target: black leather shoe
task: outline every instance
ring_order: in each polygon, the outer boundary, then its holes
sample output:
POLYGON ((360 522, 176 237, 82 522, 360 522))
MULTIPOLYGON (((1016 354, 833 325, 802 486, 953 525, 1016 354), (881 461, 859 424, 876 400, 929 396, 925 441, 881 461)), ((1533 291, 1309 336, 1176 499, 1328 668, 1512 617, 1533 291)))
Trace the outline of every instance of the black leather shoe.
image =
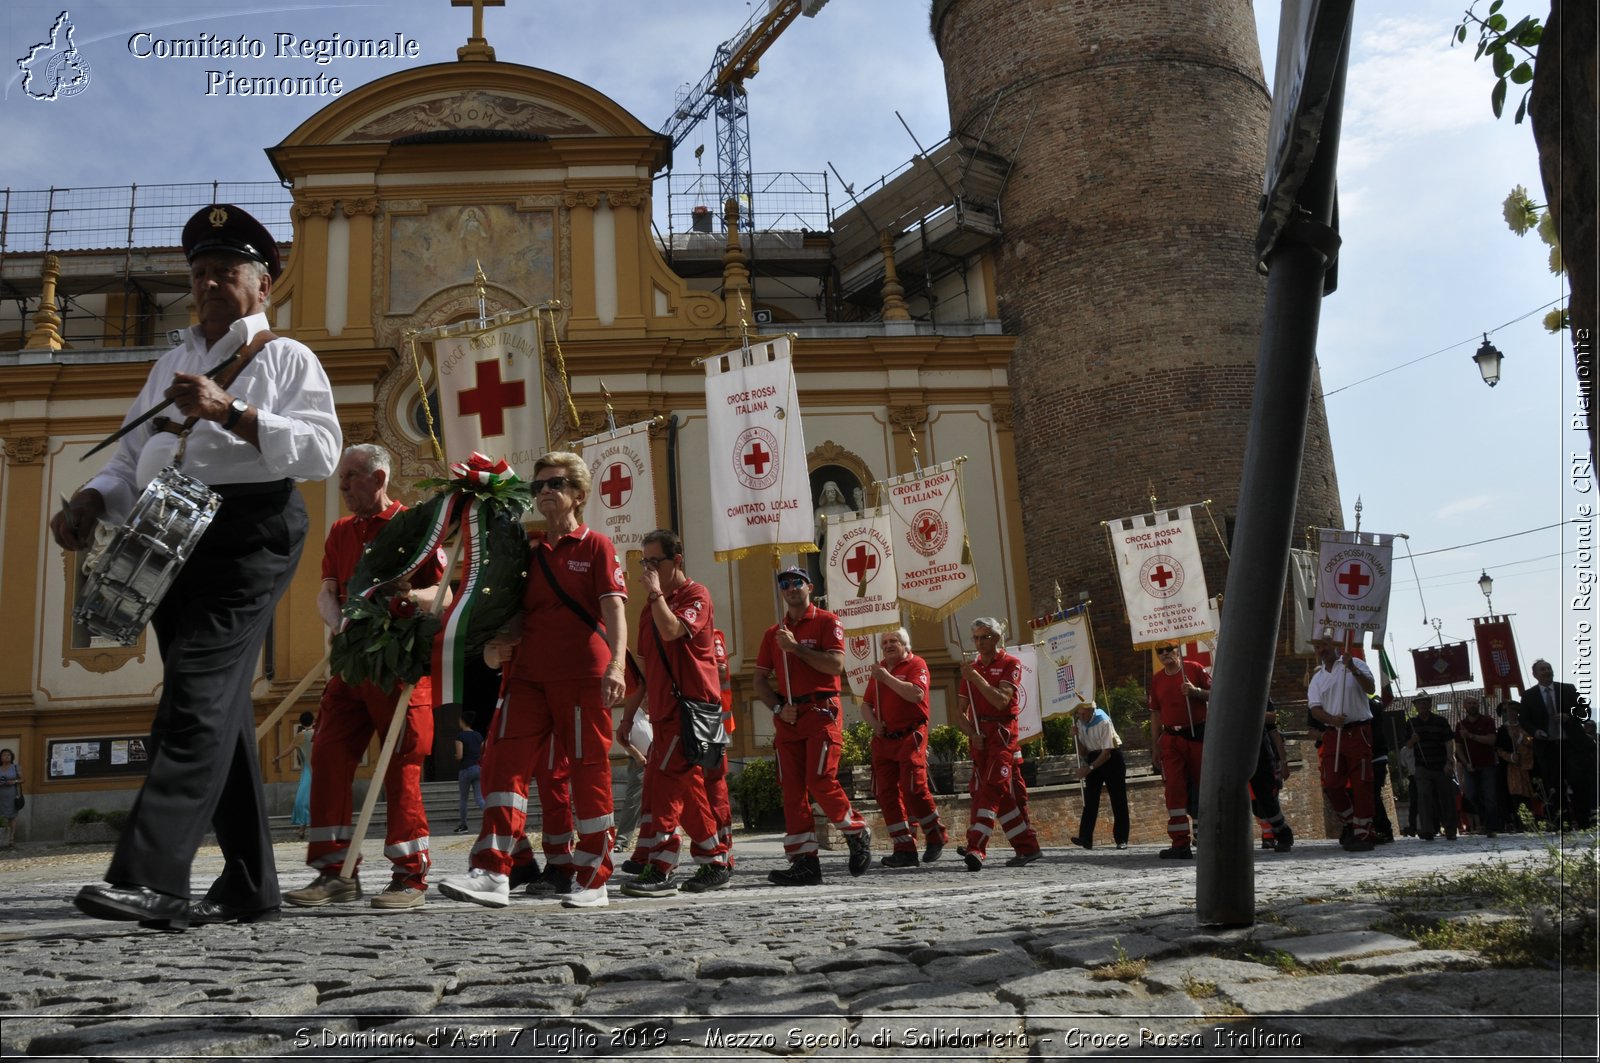
POLYGON ((243 909, 208 899, 189 905, 188 924, 196 926, 217 923, 246 923, 275 921, 281 918, 281 910, 276 906, 264 909, 243 909))
POLYGON ((74 899, 75 906, 86 915, 105 920, 149 922, 161 924, 180 923, 187 925, 189 903, 183 899, 140 886, 109 885, 89 885, 82 888, 74 899))

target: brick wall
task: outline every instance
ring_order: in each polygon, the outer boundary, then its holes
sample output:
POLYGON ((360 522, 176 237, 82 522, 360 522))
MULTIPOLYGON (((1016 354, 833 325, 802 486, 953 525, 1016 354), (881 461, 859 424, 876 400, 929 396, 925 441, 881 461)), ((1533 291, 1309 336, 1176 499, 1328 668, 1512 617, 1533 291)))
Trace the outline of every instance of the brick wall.
MULTIPOLYGON (((1008 0, 934 0, 933 31, 943 58, 954 129, 1016 159, 1002 199, 1002 242, 995 260, 1001 321, 1020 340, 1010 366, 1032 613, 1044 611, 1056 579, 1072 600, 1089 591, 1105 680, 1145 675, 1147 663, 1132 652, 1103 521, 1149 510, 1152 489, 1163 506, 1210 500, 1221 528, 1236 510, 1265 289, 1252 261, 1269 112, 1250 0, 1062 0, 1050 4, 1008 0)), ((1309 423, 1296 526, 1342 521, 1320 386, 1309 423)), ((1205 521, 1199 529, 1208 586, 1217 594, 1225 585, 1226 563, 1220 539, 1205 521)))

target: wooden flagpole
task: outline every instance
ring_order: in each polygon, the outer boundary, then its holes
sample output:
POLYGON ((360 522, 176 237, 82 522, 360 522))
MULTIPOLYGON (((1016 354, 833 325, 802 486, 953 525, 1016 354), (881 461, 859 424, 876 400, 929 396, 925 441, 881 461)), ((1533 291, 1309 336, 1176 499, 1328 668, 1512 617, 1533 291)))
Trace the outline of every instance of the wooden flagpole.
POLYGON ((303 696, 315 680, 322 676, 329 663, 330 655, 325 654, 322 659, 313 666, 302 679, 256 729, 256 742, 261 742, 267 734, 292 705, 303 696))

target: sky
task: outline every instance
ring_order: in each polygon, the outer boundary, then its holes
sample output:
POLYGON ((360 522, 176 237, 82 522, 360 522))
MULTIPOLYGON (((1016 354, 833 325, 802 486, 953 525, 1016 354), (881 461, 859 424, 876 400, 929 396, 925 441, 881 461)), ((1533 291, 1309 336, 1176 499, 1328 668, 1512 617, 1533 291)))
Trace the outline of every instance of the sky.
MULTIPOLYGON (((1501 203, 1516 184, 1544 202, 1531 129, 1491 115, 1488 64, 1472 61, 1472 45, 1449 47, 1461 0, 1358 2, 1339 166, 1341 248, 1338 289, 1323 305, 1318 354, 1347 526, 1360 499, 1362 530, 1398 534, 1388 647, 1408 692, 1414 683, 1409 648, 1472 638, 1471 618, 1487 613, 1479 573, 1492 576, 1494 612, 1511 615, 1524 665, 1542 655, 1582 688, 1593 609, 1574 608, 1582 571, 1593 574, 1592 538, 1580 538, 1582 506, 1596 498, 1573 487, 1570 455, 1585 450, 1585 436, 1570 429, 1576 390, 1570 350, 1539 321, 1565 294, 1565 279, 1549 273, 1546 247, 1532 234, 1516 237, 1502 220, 1501 203), (1501 383, 1489 389, 1470 360, 1485 334, 1506 357, 1501 383)), ((326 75, 351 88, 410 66, 454 60, 472 15, 441 0, 285 6, 209 2, 73 3, 68 8, 89 77, 79 94, 49 102, 28 98, 15 63, 49 35, 62 1, 8 0, 0 16, 0 188, 20 189, 276 179, 264 152, 332 98, 208 95, 207 69, 234 70, 243 76, 326 75), (277 35, 415 40, 417 59, 337 59, 327 64, 273 56, 277 35), (138 57, 153 41, 199 37, 261 40, 263 59, 138 57)), ((926 147, 947 136, 949 117, 939 59, 928 30, 928 0, 831 0, 814 19, 801 18, 770 48, 749 88, 752 164, 757 172, 836 170, 857 187, 903 165, 917 149, 905 127, 926 147)), ((734 34, 755 9, 742 0, 511 0, 485 12, 486 33, 500 60, 544 67, 600 89, 651 127, 661 127, 680 91, 706 74, 718 43, 734 34)), ((1257 0, 1255 7, 1269 78, 1277 36, 1278 0, 1257 0)), ((698 143, 714 158, 714 132, 707 122, 678 151, 683 173, 698 143)), ((830 174, 835 208, 844 193, 830 174)))

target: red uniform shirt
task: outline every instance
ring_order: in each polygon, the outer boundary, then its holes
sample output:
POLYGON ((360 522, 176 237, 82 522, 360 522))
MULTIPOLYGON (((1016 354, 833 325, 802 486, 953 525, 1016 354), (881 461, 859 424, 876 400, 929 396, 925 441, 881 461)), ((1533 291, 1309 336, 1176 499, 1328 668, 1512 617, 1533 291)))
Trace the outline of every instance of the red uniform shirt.
POLYGON ((649 718, 654 725, 673 716, 676 703, 672 685, 674 680, 683 696, 693 700, 716 703, 720 701, 720 690, 715 661, 712 633, 712 604, 709 592, 704 585, 691 580, 666 595, 667 605, 689 632, 681 638, 663 641, 658 633, 651 609, 640 619, 640 655, 647 677, 647 706, 649 718), (662 660, 662 649, 668 662, 662 660))
POLYGON ((718 671, 720 686, 720 696, 723 708, 724 727, 728 734, 733 734, 736 728, 733 710, 731 674, 726 678, 722 678, 722 669, 727 666, 728 655, 726 647, 726 636, 722 631, 714 629, 712 633, 714 657, 718 671))
MULTIPOLYGON (((366 547, 374 541, 393 517, 407 508, 397 500, 380 512, 369 517, 347 516, 335 520, 327 535, 321 569, 321 579, 337 581, 341 603, 347 596, 347 586, 366 547)), ((429 587, 437 584, 443 573, 446 558, 442 550, 435 550, 433 559, 422 566, 409 582, 415 587, 429 587)))
POLYGON ((879 681, 875 678, 869 680, 863 700, 875 708, 887 732, 904 732, 919 728, 929 720, 928 704, 931 681, 929 669, 924 659, 911 653, 888 671, 896 679, 914 684, 922 694, 918 701, 907 701, 885 685, 880 689, 879 681))
MULTIPOLYGON (((1183 674, 1168 674, 1163 670, 1155 673, 1151 681, 1148 705, 1160 727, 1185 728, 1203 723, 1206 718, 1207 706, 1204 701, 1188 699, 1184 693, 1183 674)), ((1187 674, 1190 684, 1204 690, 1210 690, 1211 676, 1197 661, 1187 660, 1182 662, 1182 672, 1187 674)))
MULTIPOLYGON (((536 557, 530 558, 523 598, 522 640, 515 649, 511 677, 530 682, 554 682, 601 677, 610 663, 611 653, 605 638, 563 602, 545 575, 545 568, 536 557)), ((530 533, 531 550, 542 553, 551 573, 567 596, 580 606, 598 623, 603 623, 600 600, 611 596, 627 599, 624 574, 610 538, 582 525, 550 545, 542 529, 530 533)))
POLYGON ((974 667, 988 684, 997 688, 1004 682, 1012 686, 1012 697, 1004 708, 997 708, 975 691, 971 691, 963 684, 961 696, 972 700, 979 722, 980 734, 986 735, 1003 728, 1012 739, 1016 738, 1022 673, 1021 660, 998 649, 994 659, 986 664, 980 659, 974 662, 974 667))
MULTIPOLYGON (((837 695, 841 688, 841 676, 820 673, 794 654, 785 655, 776 646, 776 624, 764 634, 758 653, 757 667, 772 673, 770 684, 774 690, 788 698, 796 698, 812 694, 837 695), (780 658, 787 656, 787 666, 780 658)), ((836 615, 809 604, 800 621, 791 621, 786 612, 782 621, 802 647, 821 651, 844 651, 844 638, 842 624, 836 615)))
POLYGON ((1468 740, 1465 736, 1469 734, 1496 736, 1497 726, 1494 719, 1485 713, 1480 712, 1476 717, 1465 716, 1456 724, 1456 731, 1461 740, 1459 745, 1465 750, 1468 766, 1476 770, 1493 765, 1497 759, 1496 748, 1493 744, 1485 744, 1468 740))

